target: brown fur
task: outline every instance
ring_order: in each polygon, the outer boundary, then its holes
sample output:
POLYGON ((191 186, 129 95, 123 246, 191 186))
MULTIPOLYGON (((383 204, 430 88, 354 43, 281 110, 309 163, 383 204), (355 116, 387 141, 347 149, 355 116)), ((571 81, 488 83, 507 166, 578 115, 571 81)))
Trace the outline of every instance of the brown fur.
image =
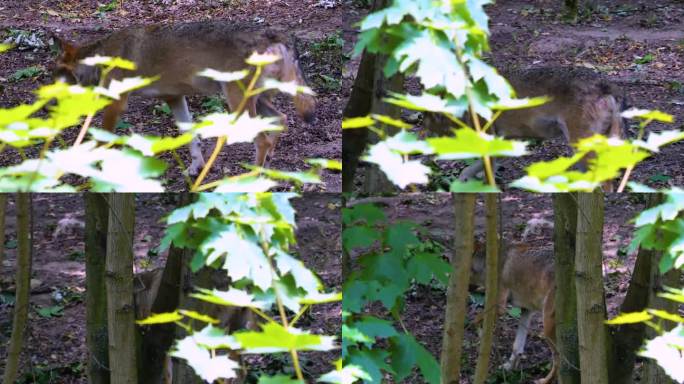
MULTIPOLYGON (((93 43, 78 47, 62 42, 62 53, 56 65, 55 75, 92 86, 101 80, 98 68, 81 65, 79 61, 87 57, 97 55, 121 57, 136 62, 136 71, 113 70, 109 78, 140 76, 159 76, 158 80, 146 87, 133 93, 139 95, 177 101, 180 110, 188 108, 183 96, 198 94, 214 94, 221 91, 226 98, 229 109, 234 111, 242 99, 242 91, 236 83, 220 83, 208 78, 195 76, 197 72, 209 68, 221 71, 238 71, 248 67, 244 60, 255 51, 276 54, 281 57, 279 61, 264 67, 263 77, 271 77, 281 81, 294 81, 301 85, 306 85, 296 58, 280 33, 249 24, 240 24, 221 21, 208 21, 189 23, 125 28, 93 43)), ((115 101, 105 109, 104 128, 110 131, 114 129, 120 115, 126 110, 127 98, 122 96, 121 100, 115 101)), ((316 105, 315 98, 309 95, 299 94, 293 98, 297 111, 307 122, 312 120, 316 105)), ((273 144, 265 139, 268 135, 259 135, 256 140, 257 159, 266 159, 264 152, 273 152, 273 144)), ((257 115, 257 99, 265 96, 253 97, 248 101, 247 110, 251 117, 257 115)), ((187 120, 189 112, 180 114, 187 120)))
MULTIPOLYGON (((521 318, 512 353, 508 362, 504 365, 508 370, 516 367, 519 357, 523 350, 529 324, 529 316, 535 312, 541 312, 543 324, 543 333, 552 351, 553 356, 551 369, 547 376, 536 381, 537 384, 546 384, 551 382, 554 378, 559 365, 559 357, 555 347, 555 313, 554 308, 555 294, 554 260, 552 251, 542 251, 532 252, 527 244, 519 243, 509 247, 506 255, 501 258, 499 277, 499 301, 498 310, 499 314, 505 313, 507 301, 510 296, 514 305, 519 306, 526 312, 521 318)), ((477 285, 483 285, 485 277, 484 262, 485 254, 483 245, 477 243, 473 260, 471 282, 477 285)), ((481 314, 477 320, 481 320, 481 314)))
MULTIPOLYGON (((591 70, 583 68, 543 67, 524 70, 510 71, 501 74, 508 79, 520 98, 546 95, 551 97, 551 101, 538 107, 504 112, 495 122, 493 126, 497 135, 513 139, 548 139, 558 137, 564 137, 567 143, 572 144, 583 138, 598 134, 621 138, 625 136, 625 128, 620 115, 624 95, 621 91, 591 70)), ((448 135, 453 125, 443 115, 425 114, 424 128, 440 135, 448 135)), ((463 171, 461 179, 472 178, 482 167, 474 166, 463 171)), ((604 188, 611 189, 607 184, 604 188)))

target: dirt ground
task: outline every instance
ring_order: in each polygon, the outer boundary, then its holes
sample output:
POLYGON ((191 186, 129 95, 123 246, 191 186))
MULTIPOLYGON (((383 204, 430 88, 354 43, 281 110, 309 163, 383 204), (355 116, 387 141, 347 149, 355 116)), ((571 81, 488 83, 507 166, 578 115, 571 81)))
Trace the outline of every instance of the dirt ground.
MULTIPOLYGON (((546 66, 584 66, 598 71, 626 91, 630 105, 638 108, 657 109, 675 115, 675 124, 652 123, 646 131, 656 132, 666 129, 683 129, 684 114, 684 6, 677 0, 650 1, 644 0, 609 0, 594 2, 601 5, 594 13, 585 12, 576 26, 562 21, 563 1, 547 1, 501 0, 486 8, 490 17, 491 43, 490 61, 498 68, 524 68, 546 66)), ((646 160, 635 169, 630 180, 658 188, 684 184, 684 142, 665 147, 661 152, 646 160)), ((501 187, 524 175, 524 167, 538 161, 549 160, 561 155, 570 155, 570 150, 561 138, 529 146, 530 155, 505 161, 497 176, 501 187)), ((461 162, 439 161, 428 189, 447 189, 450 182, 458 177, 465 164, 461 162)), ((419 92, 416 79, 409 79, 406 90, 412 93, 419 92)), ((358 59, 350 62, 344 72, 356 73, 358 59)), ((636 137, 639 128, 631 121, 629 131, 631 137, 636 137)), ((355 182, 363 182, 359 176, 355 182)))
MULTIPOLYGON (((291 102, 282 97, 278 98, 277 105, 288 117, 287 129, 281 136, 271 167, 279 170, 298 171, 310 168, 303 160, 310 158, 324 158, 341 160, 341 112, 345 102, 348 83, 340 81, 343 64, 351 47, 341 37, 347 37, 351 22, 358 13, 357 9, 346 1, 301 0, 288 2, 281 0, 256 1, 252 0, 169 0, 143 1, 123 0, 123 7, 107 6, 112 2, 91 0, 46 1, 30 0, 8 0, 0 3, 0 41, 21 32, 36 36, 44 43, 48 43, 53 34, 80 43, 92 41, 118 29, 137 24, 166 23, 219 19, 231 22, 250 22, 287 30, 295 39, 300 56, 300 64, 310 85, 319 96, 315 122, 309 125, 296 115, 291 102)), ((57 52, 44 45, 39 48, 22 50, 14 49, 0 56, 0 106, 9 107, 31 101, 36 87, 52 82, 50 72, 57 52), (38 69, 21 77, 16 73, 34 67, 38 69)), ((132 97, 120 127, 123 133, 129 130, 139 133, 159 135, 177 135, 177 129, 170 115, 158 100, 132 97)), ((217 164, 209 174, 207 181, 246 172, 241 165, 253 163, 254 149, 252 144, 236 144, 224 149, 219 156, 217 164)), ((164 177, 168 191, 187 190, 175 161, 169 156, 164 158, 170 166, 164 177)), ((190 109, 195 116, 206 114, 222 105, 215 97, 190 97, 190 109)), ((321 183, 310 190, 334 192, 341 191, 341 176, 340 172, 324 171, 321 183)), ((0 165, 5 166, 18 163, 18 153, 12 149, 0 153, 0 165)), ((65 142, 73 142, 77 133, 75 127, 65 132, 65 142)), ((206 159, 213 148, 213 141, 206 140, 203 147, 206 159)), ((179 151, 185 163, 189 165, 189 150, 183 149, 179 151)), ((36 156, 36 150, 28 151, 28 156, 36 156)), ((94 125, 99 126, 100 120, 96 117, 94 125)))
MULTIPOLYGON (((87 353, 85 342, 85 276, 83 228, 76 223, 84 223, 84 203, 82 195, 35 195, 34 248, 28 334, 20 371, 29 375, 20 383, 85 383, 85 357, 87 353), (39 314, 38 309, 56 306, 55 291, 64 298, 58 304, 63 307, 59 314, 47 317, 39 314), (63 227, 57 223, 67 218, 76 224, 63 227)), ((300 256, 307 266, 317 273, 326 287, 337 290, 341 289, 340 257, 340 201, 338 195, 318 193, 292 199, 297 212, 297 235, 299 245, 292 251, 300 256)), ((136 272, 163 266, 167 255, 155 253, 165 226, 159 221, 177 205, 173 195, 141 194, 136 199, 136 231, 134 244, 136 272)), ((0 361, 4 361, 6 344, 11 334, 13 286, 16 249, 14 200, 10 198, 7 225, 7 248, 5 261, 0 266, 0 361)), ((319 334, 339 335, 341 327, 341 303, 313 307, 311 312, 300 320, 300 326, 319 334)), ((307 377, 316 377, 331 370, 330 363, 339 358, 339 350, 323 354, 304 353, 300 359, 307 377)), ((288 366, 286 359, 270 359, 254 356, 246 360, 251 370, 275 373, 288 366)))
MULTIPOLYGON (((626 253, 627 247, 632 238, 633 227, 629 222, 644 206, 646 197, 634 194, 613 194, 606 197, 603 236, 603 250, 604 254, 603 271, 609 317, 615 316, 627 290, 636 255, 626 253)), ((551 353, 542 335, 541 316, 535 315, 519 370, 509 373, 497 368, 507 360, 510 355, 518 320, 507 313, 497 321, 490 369, 491 383, 527 383, 546 375, 550 366, 551 353)), ((404 194, 397 197, 381 198, 389 220, 410 220, 419 224, 429 232, 429 240, 435 241, 444 248, 444 257, 449 258, 453 251, 454 209, 450 194, 433 193, 429 194, 404 194)), ((416 287, 407 297, 407 305, 402 317, 403 323, 436 358, 440 356, 446 298, 445 287, 432 286, 428 287, 416 287)), ((528 222, 532 220, 546 220, 553 223, 553 204, 551 195, 531 194, 513 190, 502 195, 504 231, 504 239, 509 244, 521 241, 528 222)), ((471 323, 481 310, 484 299, 483 293, 471 292, 468 308, 462 370, 463 374, 472 377, 477 359, 479 340, 477 327, 471 323)), ((531 246, 531 252, 552 248, 553 228, 544 227, 540 231, 528 234, 525 242, 531 246)), ((484 214, 483 199, 478 199, 476 209, 476 234, 484 234, 484 214)), ((423 382, 418 375, 414 375, 403 382, 418 383, 423 382)), ((462 379, 460 383, 471 383, 470 379, 462 379)))

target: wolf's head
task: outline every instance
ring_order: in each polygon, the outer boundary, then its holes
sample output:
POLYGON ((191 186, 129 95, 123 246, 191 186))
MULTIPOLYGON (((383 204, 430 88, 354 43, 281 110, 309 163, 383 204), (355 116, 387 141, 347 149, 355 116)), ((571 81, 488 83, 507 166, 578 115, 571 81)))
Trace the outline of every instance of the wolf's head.
POLYGON ((91 47, 79 47, 70 42, 61 39, 57 39, 60 46, 60 53, 53 71, 53 79, 62 81, 70 84, 95 85, 99 82, 99 69, 96 67, 91 67, 79 64, 80 60, 87 56, 91 47))
MULTIPOLYGON (((298 85, 303 86, 307 85, 295 54, 282 43, 277 43, 270 46, 266 49, 266 53, 278 55, 281 59, 274 63, 269 65, 264 68, 264 75, 268 77, 273 77, 282 82, 294 82, 298 85)), ((299 115, 307 122, 313 122, 316 105, 316 100, 314 96, 308 94, 298 93, 294 98, 294 104, 299 115)))

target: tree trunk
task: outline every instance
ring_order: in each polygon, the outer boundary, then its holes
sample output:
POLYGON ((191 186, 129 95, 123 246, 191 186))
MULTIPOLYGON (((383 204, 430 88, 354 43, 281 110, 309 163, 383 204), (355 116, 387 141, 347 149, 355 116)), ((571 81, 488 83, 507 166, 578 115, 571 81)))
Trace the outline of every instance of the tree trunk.
POLYGON ((475 384, 483 384, 487 378, 493 335, 496 321, 498 314, 498 268, 499 264, 498 259, 499 241, 497 227, 497 210, 501 209, 497 202, 497 194, 489 193, 485 195, 486 217, 487 226, 486 237, 486 278, 485 293, 486 291, 483 330, 480 342, 480 347, 474 381, 475 384))
POLYGON ((3 265, 4 256, 5 248, 5 219, 7 203, 7 196, 9 195, 2 193, 4 194, 0 194, 0 272, 2 271, 3 265))
POLYGON ((474 220, 474 212, 475 194, 454 194, 455 221, 454 252, 451 262, 453 270, 450 276, 447 291, 447 299, 441 357, 441 364, 442 382, 446 384, 458 384, 460 372, 466 308, 473 250, 474 220))
MULTIPOLYGON (((626 324, 608 328, 612 331, 610 335, 612 350, 609 356, 609 375, 610 383, 621 384, 629 384, 633 382, 632 377, 636 359, 636 352, 643 343, 646 327, 644 323, 626 324)), ((620 313, 638 312, 647 308, 649 297, 653 283, 651 279, 656 276, 652 272, 657 269, 657 256, 655 251, 640 248, 638 252, 627 293, 620 308, 620 313)), ((646 209, 651 208, 662 203, 662 194, 649 194, 649 199, 646 209)))
POLYGON ((31 222, 30 208, 31 203, 29 194, 22 193, 17 195, 17 238, 18 244, 16 278, 16 291, 12 332, 11 337, 7 351, 7 356, 3 381, 4 384, 11 384, 15 383, 18 372, 18 366, 25 337, 28 318, 30 289, 32 245, 31 222))
POLYGON ((603 384, 608 384, 606 344, 607 340, 605 324, 605 301, 602 272, 602 233, 604 217, 604 208, 603 193, 578 193, 577 240, 575 262, 576 273, 575 278, 577 301, 578 339, 582 383, 603 384))
POLYGON ((554 244, 555 266, 555 314, 557 349, 561 357, 558 378, 560 384, 580 384, 577 320, 577 302, 575 282, 575 249, 577 225, 577 194, 562 193, 564 194, 554 194, 554 244))
POLYGON ((111 370, 111 383, 116 384, 138 384, 136 366, 135 316, 133 294, 133 236, 135 217, 135 194, 112 193, 109 198, 110 210, 108 225, 109 232, 107 242, 106 269, 106 282, 108 311, 109 363, 111 370))
POLYGON ((578 1, 576 0, 565 0, 566 14, 566 18, 573 23, 577 23, 578 13, 578 1))
MULTIPOLYGON (((400 118, 401 108, 383 101, 389 92, 403 93, 403 87, 404 79, 403 75, 397 74, 389 78, 385 78, 384 73, 384 68, 388 58, 385 56, 377 56, 374 63, 374 84, 373 88, 372 113, 376 114, 385 115, 398 119, 400 118)), ((377 165, 373 164, 367 168, 362 192, 366 194, 374 194, 395 192, 397 188, 387 178, 377 165)), ((386 126, 383 129, 387 135, 393 135, 398 129, 386 126)), ((369 137, 368 144, 375 143, 380 139, 373 133, 369 133, 369 137)), ((387 0, 376 0, 376 2, 383 5, 377 9, 386 7, 390 2, 387 0)))
MULTIPOLYGON (((348 118, 365 116, 370 113, 373 99, 373 92, 375 60, 376 55, 363 51, 360 63, 356 78, 353 86, 351 95, 343 113, 343 118, 348 118)), ((368 141, 368 136, 369 130, 364 128, 343 130, 342 158, 343 158, 343 192, 352 192, 354 187, 354 177, 358 167, 359 159, 365 148, 368 141)))
MULTIPOLYGON (((175 338, 175 323, 161 324, 138 329, 141 334, 141 352, 139 356, 139 377, 141 383, 160 383, 164 374, 164 363, 167 358, 166 356, 175 338)), ((172 246, 169 250, 167 259, 159 287, 151 305, 150 313, 159 313, 170 312, 178 308, 181 295, 181 279, 184 255, 191 256, 191 251, 172 246)), ((180 195, 179 208, 191 203, 191 196, 187 193, 180 195)))
POLYGON ((105 194, 85 193, 85 246, 86 268, 86 340, 89 352, 87 365, 89 384, 108 384, 110 380, 110 371, 109 367, 107 317, 107 300, 105 284, 105 265, 106 259, 109 210, 105 194))

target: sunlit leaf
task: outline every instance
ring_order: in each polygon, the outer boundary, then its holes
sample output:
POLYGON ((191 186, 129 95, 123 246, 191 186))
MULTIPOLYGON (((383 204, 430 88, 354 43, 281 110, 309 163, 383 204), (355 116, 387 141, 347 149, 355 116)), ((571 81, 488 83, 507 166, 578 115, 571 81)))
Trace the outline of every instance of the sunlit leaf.
POLYGON ((643 322, 652 319, 653 316, 646 311, 640 311, 642 312, 625 313, 617 316, 610 320, 606 320, 605 323, 609 325, 629 324, 643 322))
POLYGON ((176 311, 173 312, 157 314, 154 314, 142 320, 136 321, 137 324, 142 325, 158 324, 174 322, 178 321, 183 319, 183 316, 176 311))
POLYGON ((220 82, 231 82, 244 79, 249 73, 249 71, 245 70, 230 72, 223 72, 208 68, 204 70, 197 73, 197 76, 207 77, 220 82))
POLYGON ((384 142, 380 142, 370 147, 367 157, 366 155, 362 160, 377 164, 391 182, 403 189, 408 185, 414 183, 422 184, 428 181, 428 175, 430 172, 430 168, 422 164, 417 160, 404 160, 401 155, 395 152, 384 142))
POLYGON ((82 64, 90 66, 103 66, 128 70, 135 70, 137 67, 135 63, 131 61, 118 57, 114 57, 95 55, 95 56, 86 58, 80 61, 82 64))
POLYGON ((194 340, 192 336, 188 336, 177 342, 174 349, 169 355, 186 360, 188 365, 204 380, 210 383, 217 379, 222 378, 228 379, 237 377, 235 370, 239 369, 240 365, 236 362, 231 360, 225 355, 212 357, 207 349, 203 348, 194 340))
POLYGON ((239 341, 247 353, 266 353, 285 352, 293 350, 300 351, 327 351, 336 348, 335 343, 335 337, 316 335, 307 332, 296 328, 286 328, 279 324, 274 322, 269 322, 261 325, 262 331, 242 331, 234 333, 235 338, 239 341))
POLYGON ((365 127, 371 126, 375 124, 375 120, 368 116, 362 117, 347 118, 342 121, 342 129, 364 128, 365 127))

